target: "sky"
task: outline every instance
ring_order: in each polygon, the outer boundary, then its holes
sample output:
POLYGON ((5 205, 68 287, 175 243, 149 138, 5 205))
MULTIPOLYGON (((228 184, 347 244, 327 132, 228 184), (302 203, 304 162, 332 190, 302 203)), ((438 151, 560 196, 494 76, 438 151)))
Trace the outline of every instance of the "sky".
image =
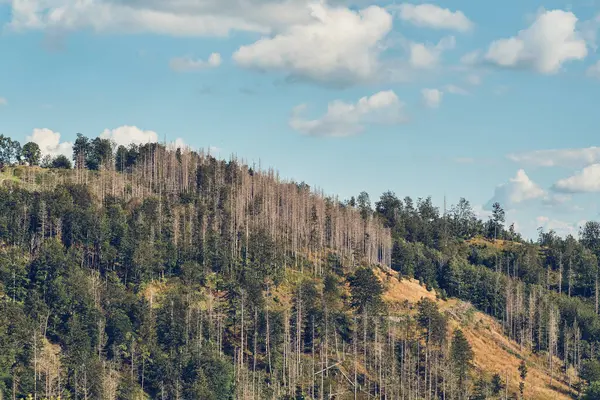
POLYGON ((506 211, 507 221, 526 237, 536 239, 538 228, 576 235, 582 222, 599 219, 600 147, 596 148, 600 114, 600 59, 595 42, 600 29, 600 1, 550 1, 510 0, 500 3, 460 0, 431 2, 269 0, 0 0, 0 132, 23 142, 37 141, 45 154, 70 154, 76 133, 109 138, 118 143, 162 141, 183 143, 193 148, 210 148, 212 153, 225 159, 233 154, 251 164, 278 169, 281 177, 305 182, 343 200, 366 190, 374 203, 384 191, 391 190, 401 197, 431 197, 437 206, 456 204, 464 196, 484 219, 496 200, 506 211))

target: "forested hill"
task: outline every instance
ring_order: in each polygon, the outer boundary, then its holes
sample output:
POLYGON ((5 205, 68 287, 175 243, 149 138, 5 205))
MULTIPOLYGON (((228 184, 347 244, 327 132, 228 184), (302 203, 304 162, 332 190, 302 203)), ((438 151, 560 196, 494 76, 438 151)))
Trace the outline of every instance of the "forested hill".
POLYGON ((501 399, 522 396, 529 399, 584 397, 600 399, 600 320, 598 316, 598 258, 600 254, 600 224, 589 222, 578 237, 559 238, 552 232, 541 232, 538 243, 524 242, 512 228, 504 229, 504 212, 498 203, 489 221, 478 220, 466 199, 441 214, 429 198, 414 200, 386 192, 372 205, 366 192, 343 202, 313 191, 307 185, 282 180, 272 171, 257 170, 235 160, 221 161, 201 152, 157 144, 115 148, 108 140, 77 137, 73 157, 41 158, 35 143, 23 145, 0 136, 0 398, 81 399, 501 399))

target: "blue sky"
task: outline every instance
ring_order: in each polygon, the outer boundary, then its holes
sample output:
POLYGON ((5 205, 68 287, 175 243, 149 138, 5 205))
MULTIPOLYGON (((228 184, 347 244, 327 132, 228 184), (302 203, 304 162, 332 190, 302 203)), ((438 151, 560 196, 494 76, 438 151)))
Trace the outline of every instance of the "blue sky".
POLYGON ((282 177, 300 180, 346 199, 366 189, 374 202, 384 190, 393 190, 398 196, 431 197, 441 207, 445 194, 450 205, 465 196, 484 215, 492 201, 501 201, 508 217, 525 236, 534 237, 538 226, 575 235, 580 222, 598 218, 597 200, 600 189, 600 149, 594 149, 600 117, 600 64, 595 41, 600 25, 600 2, 510 1, 495 6, 488 2, 460 1, 420 2, 269 0, 0 0, 0 132, 18 139, 38 141, 47 154, 68 153, 77 131, 93 137, 101 134, 118 142, 179 139, 193 148, 215 146, 223 158, 231 154, 279 170, 282 177))

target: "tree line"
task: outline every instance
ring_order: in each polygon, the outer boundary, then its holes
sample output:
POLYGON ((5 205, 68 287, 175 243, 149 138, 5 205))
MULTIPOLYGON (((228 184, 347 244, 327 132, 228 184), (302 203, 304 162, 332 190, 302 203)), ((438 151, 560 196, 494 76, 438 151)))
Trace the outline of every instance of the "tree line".
POLYGON ((367 192, 344 201, 313 190, 307 184, 281 180, 274 170, 265 171, 235 159, 221 161, 201 152, 159 144, 114 146, 109 140, 78 135, 73 148, 73 170, 66 171, 38 159, 48 170, 33 172, 19 163, 37 164, 35 159, 23 156, 26 146, 2 161, 20 179, 5 181, 0 193, 0 390, 6 398, 16 398, 193 399, 261 398, 276 399, 382 398, 415 399, 503 399, 527 393, 526 364, 520 371, 522 387, 510 389, 501 374, 475 374, 472 349, 462 330, 449 328, 448 317, 433 301, 422 299, 416 306, 390 311, 383 299, 386 281, 379 273, 389 267, 404 277, 415 277, 443 298, 450 296, 464 300, 500 321, 506 333, 525 351, 544 356, 551 379, 567 379, 567 385, 591 399, 600 386, 598 295, 598 260, 600 248, 600 224, 586 223, 578 239, 541 231, 537 242, 523 240, 506 222, 501 204, 494 204, 492 216, 486 222, 478 218, 467 199, 441 212, 429 198, 400 198, 388 191, 372 204, 367 192))

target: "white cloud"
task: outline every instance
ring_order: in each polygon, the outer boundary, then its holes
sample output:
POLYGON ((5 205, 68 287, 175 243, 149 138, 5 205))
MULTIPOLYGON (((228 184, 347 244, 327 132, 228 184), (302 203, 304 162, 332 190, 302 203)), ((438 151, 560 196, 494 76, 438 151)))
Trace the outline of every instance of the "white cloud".
POLYGON ((221 65, 222 61, 221 55, 218 53, 213 53, 209 56, 208 60, 194 59, 188 56, 182 57, 178 57, 171 59, 170 64, 170 68, 175 71, 182 72, 195 71, 210 68, 215 68, 221 65))
POLYGON ((574 223, 551 218, 547 216, 539 216, 535 218, 536 227, 542 227, 544 232, 548 232, 551 230, 555 231, 556 234, 563 237, 570 235, 576 236, 579 230, 579 228, 585 224, 585 221, 574 222, 574 223))
POLYGON ((182 138, 177 138, 173 143, 173 144, 176 148, 180 148, 187 147, 187 145, 182 138))
POLYGON ((12 5, 10 27, 16 30, 41 30, 70 31, 90 28, 98 32, 143 33, 147 32, 180 36, 226 36, 232 31, 267 33, 293 23, 299 23, 308 19, 309 13, 306 7, 308 0, 295 0, 282 2, 274 0, 180 0, 174 1, 144 0, 13 0, 12 5))
POLYGON ((492 214, 491 209, 489 210, 481 205, 473 205, 473 211, 477 218, 484 220, 488 219, 492 214))
POLYGON ((465 65, 471 66, 476 64, 480 61, 481 57, 481 52, 477 50, 464 54, 460 59, 460 62, 465 65))
POLYGON ((421 92, 424 104, 430 108, 435 108, 439 107, 443 97, 443 92, 437 89, 432 89, 424 88, 421 92))
MULTIPOLYGON (((118 127, 114 129, 105 129, 99 136, 100 138, 109 140, 113 142, 118 146, 122 145, 127 147, 131 144, 142 145, 150 143, 155 143, 159 141, 159 135, 155 131, 147 130, 143 130, 135 126, 123 125, 125 126, 118 127)), ((187 147, 187 145, 182 138, 176 138, 175 140, 166 144, 168 148, 176 149, 179 147, 187 147)))
POLYGON ((435 29, 446 29, 464 32, 469 31, 475 25, 460 11, 453 11, 445 9, 433 4, 421 4, 417 5, 405 3, 398 6, 399 18, 420 27, 425 27, 435 29))
POLYGON ((60 140, 61 134, 46 128, 35 128, 31 135, 26 137, 26 142, 33 142, 37 143, 41 150, 42 156, 48 155, 52 157, 59 155, 63 155, 70 159, 71 159, 73 152, 73 142, 61 142, 60 140))
POLYGON ((213 146, 212 145, 208 147, 208 151, 211 155, 215 156, 219 156, 222 151, 221 147, 213 146))
POLYGON ((465 89, 456 85, 450 84, 449 84, 444 87, 445 91, 452 94, 463 95, 467 95, 470 93, 465 89))
POLYGON ((543 197, 542 202, 544 204, 550 206, 560 206, 570 201, 571 200, 571 196, 570 195, 557 193, 551 193, 553 194, 548 194, 543 197))
POLYGON ((600 13, 597 16, 589 20, 581 22, 580 27, 581 35, 586 41, 593 50, 595 52, 597 49, 597 35, 600 28, 600 13))
POLYGON ((584 168, 573 176, 559 180, 552 186, 552 190, 559 192, 568 193, 600 192, 600 163, 595 163, 584 168))
MULTIPOLYGON (((127 146, 132 143, 140 145, 150 143, 155 143, 159 141, 159 137, 156 132, 148 130, 143 130, 137 127, 125 125, 114 129, 105 129, 98 137, 111 140, 117 145, 122 145, 127 146)), ((33 130, 32 134, 26 137, 27 142, 31 141, 37 143, 40 147, 43 156, 48 155, 53 157, 61 154, 71 158, 73 153, 73 142, 60 142, 61 134, 45 128, 37 128, 33 130)), ((187 147, 182 138, 178 138, 168 146, 181 147, 187 147)))
POLYGON ((363 131, 366 124, 395 124, 407 121, 403 111, 404 104, 398 98, 393 91, 381 91, 369 97, 362 97, 356 104, 351 104, 338 100, 329 103, 327 113, 319 119, 309 120, 302 117, 302 113, 306 109, 305 105, 297 106, 293 111, 289 124, 295 130, 310 136, 327 136, 342 137, 355 135, 363 131))
POLYGON ((292 25, 281 33, 271 37, 265 37, 250 45, 242 46, 234 53, 233 58, 240 66, 264 70, 278 70, 288 73, 293 77, 321 81, 344 83, 369 80, 375 76, 379 68, 379 55, 382 49, 382 41, 392 29, 392 17, 388 12, 378 6, 371 6, 356 12, 343 7, 331 7, 322 3, 310 5, 312 19, 309 23, 292 25))
POLYGON ((0 106, 4 106, 8 104, 8 102, 5 98, 1 97, 0 98, 0 106))
POLYGON ((439 62, 440 57, 443 51, 449 50, 455 48, 455 39, 453 36, 449 36, 440 40, 440 42, 436 45, 421 43, 417 43, 413 42, 409 44, 409 49, 410 57, 409 61, 412 67, 428 69, 435 67, 439 62))
POLYGON ((600 61, 597 62, 589 67, 588 68, 586 71, 586 75, 593 78, 599 78, 600 80, 600 61))
POLYGON ((159 137, 157 133, 153 131, 145 131, 135 126, 129 126, 125 125, 111 130, 105 129, 99 136, 100 138, 112 140, 118 145, 128 146, 130 144, 145 144, 158 142, 159 137))
POLYGON ((576 28, 578 19, 573 13, 560 10, 554 10, 541 13, 529 28, 520 31, 516 36, 495 41, 490 46, 485 56, 486 60, 501 67, 512 68, 529 68, 544 74, 552 74, 558 72, 564 63, 571 60, 583 60, 587 55, 587 44, 581 34, 576 28))
POLYGON ((586 148, 537 150, 529 152, 508 154, 507 157, 512 161, 533 166, 550 167, 560 166, 567 167, 582 167, 600 162, 600 147, 593 146, 586 148))
POLYGON ((519 169, 515 177, 510 179, 509 182, 500 185, 496 187, 493 198, 486 204, 485 208, 491 210, 492 204, 496 202, 500 203, 503 208, 510 209, 529 200, 541 198, 545 195, 545 191, 529 178, 523 169, 519 169))

